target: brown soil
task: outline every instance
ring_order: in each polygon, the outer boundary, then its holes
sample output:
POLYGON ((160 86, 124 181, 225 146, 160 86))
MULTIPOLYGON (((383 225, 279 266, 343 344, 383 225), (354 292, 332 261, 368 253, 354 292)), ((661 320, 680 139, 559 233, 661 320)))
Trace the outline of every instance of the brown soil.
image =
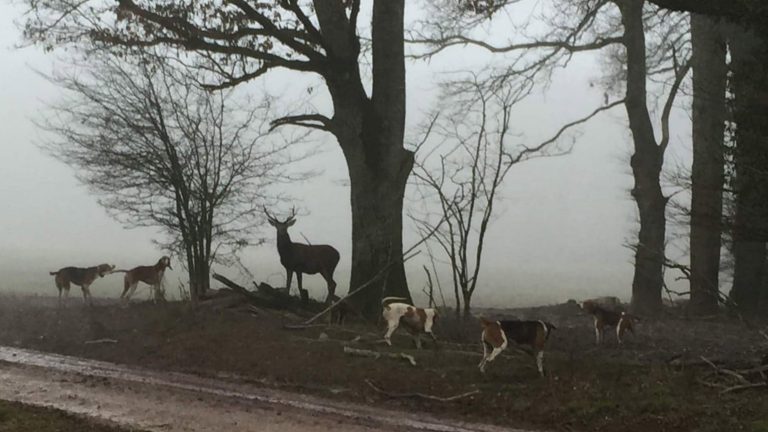
POLYGON ((479 335, 476 323, 461 325, 444 318, 435 331, 443 341, 437 348, 430 344, 420 353, 412 349, 412 342, 404 335, 394 339, 393 349, 374 342, 384 330, 362 325, 286 331, 283 324, 299 322, 299 317, 263 310, 256 316, 237 310, 192 310, 181 304, 134 304, 127 308, 107 304, 88 308, 77 306, 58 311, 46 299, 1 298, 0 303, 0 343, 115 362, 261 383, 266 385, 412 411, 511 426, 557 430, 634 431, 768 431, 768 391, 759 389, 720 395, 718 389, 702 385, 699 380, 712 371, 708 365, 695 364, 701 356, 736 367, 754 365, 768 350, 764 337, 735 320, 692 321, 673 317, 639 322, 637 335, 627 337, 626 345, 619 348, 609 336, 604 347, 595 347, 591 320, 572 305, 510 311, 484 311, 486 315, 546 319, 557 325, 546 359, 549 376, 538 378, 532 357, 512 350, 490 365, 484 376, 475 368, 480 358, 479 335), (352 357, 343 353, 345 343, 360 348, 414 354, 418 367, 399 360, 352 357), (366 379, 387 391, 399 393, 419 392, 439 396, 450 396, 478 389, 480 394, 450 402, 440 402, 415 398, 390 398, 371 389, 366 379), (119 343, 87 344, 83 342, 103 338, 115 339, 119 343), (362 342, 350 342, 362 334, 362 342))

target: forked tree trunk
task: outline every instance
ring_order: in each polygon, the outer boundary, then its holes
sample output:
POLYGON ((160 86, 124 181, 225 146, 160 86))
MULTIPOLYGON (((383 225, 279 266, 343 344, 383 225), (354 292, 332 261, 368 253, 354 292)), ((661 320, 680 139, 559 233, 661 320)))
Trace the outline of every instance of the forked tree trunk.
POLYGON ((726 58, 726 43, 719 25, 708 17, 693 14, 691 18, 693 85, 693 109, 692 126, 693 148, 692 179, 692 193, 690 223, 691 296, 690 313, 707 316, 718 310, 719 275, 722 226, 724 172, 724 149, 725 95, 727 75, 726 58))
POLYGON ((638 207, 640 227, 635 253, 635 264, 632 288, 632 310, 638 313, 651 314, 658 312, 661 307, 661 294, 663 283, 663 267, 666 219, 665 214, 667 199, 663 194, 659 182, 663 161, 664 150, 657 144, 646 101, 646 52, 642 10, 645 2, 636 0, 617 0, 624 26, 624 41, 627 59, 627 82, 625 107, 627 112, 634 145, 634 153, 631 158, 631 166, 635 183, 632 193, 638 207))
POLYGON ((324 75, 334 106, 334 115, 330 127, 331 132, 336 136, 345 156, 350 179, 352 218, 352 271, 349 289, 356 289, 388 267, 386 278, 382 277, 349 300, 367 317, 373 319, 380 313, 380 301, 383 296, 399 296, 410 300, 402 258, 402 215, 405 186, 413 165, 413 153, 403 148, 405 116, 404 4, 404 0, 375 0, 373 6, 372 30, 373 88, 372 97, 368 97, 363 86, 359 69, 359 41, 354 30, 346 28, 344 10, 337 2, 316 1, 315 6, 329 53, 331 69, 324 75))
POLYGON ((748 314, 768 309, 768 296, 763 291, 766 261, 766 248, 768 213, 768 175, 765 170, 768 165, 768 125, 764 114, 768 105, 768 93, 765 89, 765 84, 768 80, 768 49, 760 38, 748 31, 734 28, 730 34, 734 96, 734 119, 736 123, 736 179, 735 184, 736 212, 733 231, 734 277, 731 297, 748 314))

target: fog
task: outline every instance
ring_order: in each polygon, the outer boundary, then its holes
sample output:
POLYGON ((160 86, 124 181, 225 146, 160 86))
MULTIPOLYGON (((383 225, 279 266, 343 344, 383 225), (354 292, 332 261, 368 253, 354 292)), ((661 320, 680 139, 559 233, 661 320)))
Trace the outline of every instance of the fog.
MULTIPOLYGON (((628 163, 631 147, 623 106, 595 118, 580 129, 572 152, 566 156, 529 161, 513 168, 501 190, 503 198, 490 228, 480 282, 473 303, 478 306, 524 306, 601 295, 614 295, 629 300, 633 270, 631 251, 624 246, 636 230, 635 206, 628 194, 632 184, 628 163)), ((21 38, 14 21, 22 19, 18 8, 0 2, 0 154, 0 291, 22 294, 56 294, 49 272, 68 265, 89 266, 108 261, 122 268, 154 263, 163 252, 152 244, 157 233, 149 229, 126 229, 109 217, 86 188, 77 182, 74 170, 49 156, 36 145, 42 138, 32 120, 44 114, 45 103, 56 99, 60 91, 34 71, 50 71, 55 64, 53 55, 35 47, 18 49, 21 38)), ((336 274, 340 292, 347 292, 351 249, 350 212, 345 166, 340 149, 330 136, 316 135, 318 154, 303 163, 323 171, 317 178, 289 186, 285 191, 295 199, 282 208, 295 205, 303 211, 292 231, 295 240, 301 240, 301 233, 315 243, 329 243, 340 251, 342 259, 336 274)), ((589 83, 600 75, 600 63, 594 55, 577 56, 567 70, 558 71, 547 90, 537 90, 517 111, 512 123, 516 133, 533 142, 551 136, 561 125, 584 115, 603 103, 603 91, 589 83)), ((433 106, 441 71, 450 69, 457 57, 449 53, 431 62, 408 63, 408 126, 411 134, 433 106)), ((273 229, 266 225, 262 232, 268 243, 245 250, 241 260, 257 279, 282 286, 285 276, 275 249, 273 229)), ((691 127, 686 116, 678 113, 673 120, 669 160, 687 160, 691 127)), ((111 275, 91 286, 94 296, 117 296, 122 282, 120 275, 111 275)), ((407 263, 411 291, 418 296, 424 283, 422 267, 424 254, 407 263)), ((307 276, 304 283, 314 297, 324 296, 325 282, 318 276, 307 276)), ((179 270, 166 274, 166 290, 173 295, 183 277, 179 270)), ((292 83, 283 76, 272 76, 269 83, 272 94, 292 83)), ((237 269, 216 269, 241 282, 249 278, 237 269)), ((406 218, 405 245, 412 244, 418 237, 406 218)), ((444 290, 448 290, 448 273, 439 274, 444 290)), ((71 293, 79 297, 79 288, 71 293)))

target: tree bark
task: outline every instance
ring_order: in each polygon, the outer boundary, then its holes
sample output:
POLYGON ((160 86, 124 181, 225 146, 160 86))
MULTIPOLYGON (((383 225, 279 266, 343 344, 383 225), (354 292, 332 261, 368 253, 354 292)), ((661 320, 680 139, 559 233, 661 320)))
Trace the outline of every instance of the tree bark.
POLYGON ((734 99, 734 119, 736 124, 735 187, 736 211, 733 229, 734 277, 731 296, 744 312, 753 313, 768 309, 768 298, 762 289, 766 263, 766 241, 768 237, 768 205, 766 201, 768 189, 768 176, 765 171, 768 164, 768 125, 764 114, 768 106, 768 92, 765 87, 768 77, 768 48, 757 35, 750 31, 734 27, 730 33, 734 99))
POLYGON ((337 138, 346 159, 350 181, 352 217, 352 272, 350 280, 350 290, 354 289, 372 278, 391 262, 394 262, 386 276, 349 300, 368 318, 375 319, 380 312, 380 301, 383 296, 396 296, 410 299, 402 257, 402 215, 405 186, 413 165, 413 153, 403 147, 405 114, 404 4, 404 0, 375 0, 372 20, 373 96, 368 98, 362 84, 358 61, 360 46, 354 29, 345 28, 346 16, 329 2, 315 1, 319 21, 328 47, 331 69, 324 75, 335 108, 330 130, 337 138))
POLYGON ((724 152, 725 96, 727 75, 726 58, 726 43, 719 24, 705 16, 694 14, 691 18, 693 85, 693 106, 692 127, 693 149, 692 178, 692 193, 690 223, 691 296, 690 313, 708 316, 718 310, 718 300, 724 177, 724 152))
POLYGON ((472 296, 468 291, 464 291, 463 294, 463 319, 466 320, 470 317, 471 313, 471 296, 472 296))
POLYGON ((626 108, 634 145, 634 153, 631 158, 631 166, 635 183, 632 193, 638 207, 640 226, 636 248, 631 307, 636 313, 651 314, 658 312, 661 308, 661 292, 663 284, 663 267, 666 220, 665 213, 667 198, 663 195, 659 180, 663 162, 664 149, 657 144, 646 101, 646 51, 642 12, 645 1, 621 0, 616 2, 621 11, 627 60, 626 108))

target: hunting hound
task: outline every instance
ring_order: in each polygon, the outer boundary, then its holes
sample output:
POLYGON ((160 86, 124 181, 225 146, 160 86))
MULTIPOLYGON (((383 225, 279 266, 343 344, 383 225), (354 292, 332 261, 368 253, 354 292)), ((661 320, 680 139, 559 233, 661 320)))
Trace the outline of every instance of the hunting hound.
POLYGON ((169 256, 164 256, 159 259, 157 263, 151 266, 139 266, 129 270, 115 270, 112 272, 124 272, 124 289, 121 295, 121 300, 128 302, 135 291, 140 281, 151 286, 154 301, 159 300, 160 289, 166 267, 172 269, 169 256))
POLYGON ((529 345, 533 350, 533 354, 536 359, 537 369, 540 375, 544 377, 544 348, 552 330, 557 328, 552 324, 542 321, 522 321, 510 320, 492 321, 481 317, 480 322, 483 328, 481 338, 483 349, 483 358, 478 366, 481 372, 485 372, 486 364, 494 360, 507 347, 510 340, 521 345, 529 345))
POLYGON ((66 267, 54 272, 48 272, 55 277, 54 281, 59 293, 59 307, 62 303, 62 292, 63 290, 65 299, 69 297, 70 284, 80 286, 82 290, 84 302, 92 305, 92 297, 89 289, 90 285, 94 282, 97 277, 101 277, 110 273, 116 266, 107 264, 101 264, 97 266, 88 268, 70 267, 66 267))
POLYGON ((421 349, 421 333, 429 334, 436 343, 437 340, 432 330, 434 325, 438 319, 438 314, 435 308, 420 308, 401 302, 393 302, 396 300, 406 300, 405 298, 393 297, 384 297, 381 302, 383 308, 382 312, 382 316, 387 323, 387 330, 384 336, 386 343, 391 346, 391 336, 401 323, 411 333, 418 349, 421 349))
POLYGON ((593 316, 596 340, 596 344, 602 343, 604 331, 605 327, 615 327, 617 340, 620 345, 624 334, 627 330, 634 334, 634 326, 632 317, 623 311, 617 311, 611 310, 591 300, 583 301, 581 306, 584 311, 593 316))

